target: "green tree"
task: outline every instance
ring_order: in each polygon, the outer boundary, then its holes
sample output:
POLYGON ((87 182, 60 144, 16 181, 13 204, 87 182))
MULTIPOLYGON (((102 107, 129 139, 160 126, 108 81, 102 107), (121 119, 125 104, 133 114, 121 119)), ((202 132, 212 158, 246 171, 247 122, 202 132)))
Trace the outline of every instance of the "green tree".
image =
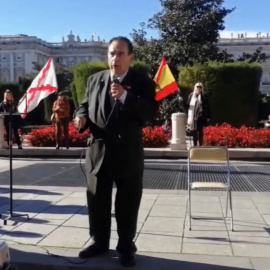
POLYGON ((263 52, 263 50, 260 46, 253 54, 251 54, 243 52, 243 54, 239 57, 238 57, 237 61, 248 61, 250 63, 255 62, 262 63, 266 61, 266 60, 270 58, 270 55, 263 52))
POLYGON ((163 9, 146 22, 141 24, 141 29, 132 31, 131 35, 136 45, 135 52, 137 59, 150 63, 152 73, 157 68, 162 56, 165 56, 174 74, 177 74, 177 66, 191 65, 198 62, 203 63, 210 60, 216 60, 218 56, 219 52, 217 45, 219 31, 224 30, 224 18, 235 9, 227 9, 222 6, 224 0, 160 0, 162 8, 163 9), (152 38, 148 39, 147 34, 147 29, 157 30, 159 34, 158 38, 152 38))

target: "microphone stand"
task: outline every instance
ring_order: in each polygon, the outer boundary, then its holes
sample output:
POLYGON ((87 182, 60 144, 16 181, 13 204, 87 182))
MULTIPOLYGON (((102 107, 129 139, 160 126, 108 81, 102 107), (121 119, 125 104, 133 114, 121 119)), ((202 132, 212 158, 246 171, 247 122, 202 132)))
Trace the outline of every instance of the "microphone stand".
POLYGON ((9 172, 10 182, 10 201, 9 199, 10 206, 9 213, 6 217, 6 214, 0 214, 0 218, 2 218, 2 216, 5 216, 3 220, 5 226, 6 224, 7 226, 7 221, 15 217, 20 217, 24 216, 28 218, 26 219, 29 220, 29 215, 27 214, 15 214, 13 211, 13 165, 13 154, 12 143, 13 143, 12 117, 14 115, 23 115, 20 113, 13 113, 14 106, 13 108, 12 106, 9 113, 4 113, 1 115, 8 115, 10 116, 9 123, 9 139, 8 137, 9 143, 9 161, 10 169, 9 167, 10 173, 9 172))

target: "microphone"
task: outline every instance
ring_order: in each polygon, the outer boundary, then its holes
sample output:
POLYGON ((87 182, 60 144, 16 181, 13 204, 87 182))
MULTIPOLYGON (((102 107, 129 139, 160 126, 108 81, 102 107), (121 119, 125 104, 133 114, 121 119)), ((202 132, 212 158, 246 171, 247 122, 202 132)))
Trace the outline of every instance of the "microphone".
MULTIPOLYGON (((114 74, 112 79, 112 83, 115 83, 120 84, 120 76, 119 76, 115 74, 114 74)), ((115 102, 117 100, 115 97, 115 102)))
POLYGON ((114 74, 112 79, 112 83, 115 83, 120 84, 120 76, 119 76, 115 74, 114 74))

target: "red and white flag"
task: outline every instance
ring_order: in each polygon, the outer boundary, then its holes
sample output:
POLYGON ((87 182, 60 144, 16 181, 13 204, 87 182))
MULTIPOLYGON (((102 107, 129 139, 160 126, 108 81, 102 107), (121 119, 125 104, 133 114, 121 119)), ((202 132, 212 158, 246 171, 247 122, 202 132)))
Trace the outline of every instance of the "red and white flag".
POLYGON ((32 82, 26 93, 24 95, 19 102, 18 111, 18 112, 23 114, 21 118, 25 118, 26 114, 31 111, 35 109, 37 107, 41 100, 45 98, 51 94, 57 91, 58 88, 57 83, 56 76, 53 59, 51 58, 50 57, 48 61, 43 68, 35 78, 32 82))

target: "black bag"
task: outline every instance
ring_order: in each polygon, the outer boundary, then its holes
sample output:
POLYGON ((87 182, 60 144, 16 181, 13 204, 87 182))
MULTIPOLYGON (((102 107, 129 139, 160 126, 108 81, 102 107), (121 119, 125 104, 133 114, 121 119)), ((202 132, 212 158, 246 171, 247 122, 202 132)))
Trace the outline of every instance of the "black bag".
POLYGON ((195 134, 195 130, 189 130, 191 129, 187 127, 186 130, 186 136, 194 136, 195 134))

